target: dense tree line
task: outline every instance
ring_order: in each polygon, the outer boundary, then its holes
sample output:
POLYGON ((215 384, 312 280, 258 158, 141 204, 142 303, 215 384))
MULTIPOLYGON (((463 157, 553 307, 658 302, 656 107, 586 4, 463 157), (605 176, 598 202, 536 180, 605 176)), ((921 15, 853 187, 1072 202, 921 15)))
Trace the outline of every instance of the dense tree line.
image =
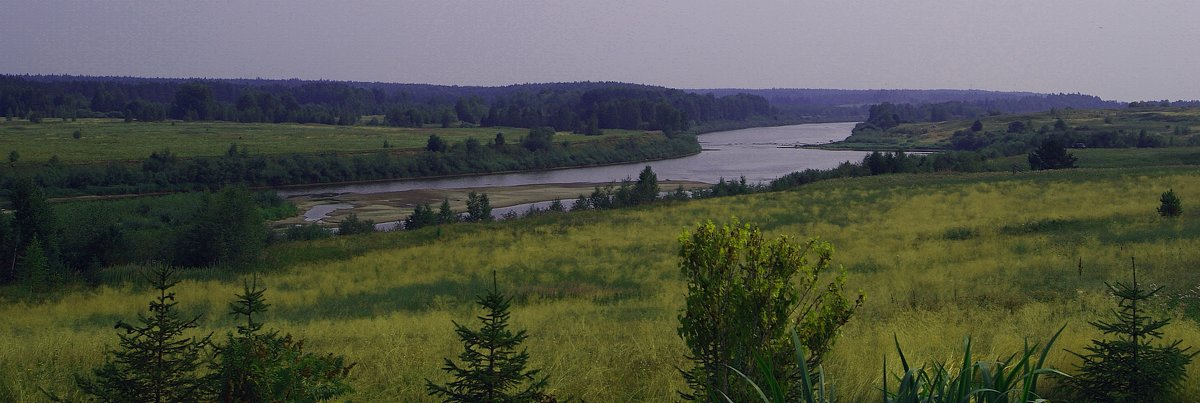
POLYGON ((150 261, 167 262, 180 266, 195 267, 213 266, 240 267, 252 264, 269 238, 265 222, 281 215, 295 215, 294 208, 272 193, 252 193, 243 187, 229 187, 216 192, 187 193, 146 199, 49 204, 42 189, 29 179, 18 180, 10 196, 13 214, 0 214, 0 284, 19 284, 32 294, 47 291, 60 284, 76 280, 95 282, 101 268, 124 264, 136 264, 150 261))
MULTIPOLYGON (((516 144, 507 144, 499 134, 496 141, 486 145, 472 139, 450 145, 432 136, 429 150, 393 153, 385 149, 373 154, 326 154, 251 155, 233 145, 225 155, 216 157, 179 158, 169 150, 154 152, 138 166, 114 162, 104 165, 78 165, 50 164, 36 172, 34 181, 54 194, 111 194, 216 189, 227 185, 272 186, 421 177, 579 166, 677 157, 700 151, 694 136, 652 135, 609 139, 584 145, 552 142, 552 129, 536 128, 516 144)), ((5 188, 11 189, 16 180, 11 172, 5 175, 5 188)))
POLYGON ((8 116, 34 120, 45 118, 112 117, 146 121, 167 119, 254 122, 286 122, 349 125, 358 123, 361 116, 381 116, 365 123, 415 127, 433 124, 448 127, 453 125, 531 127, 549 126, 557 130, 595 134, 606 128, 661 130, 671 133, 685 130, 692 124, 772 115, 774 111, 763 97, 743 94, 724 96, 701 95, 661 87, 616 83, 572 83, 490 87, 449 87, 313 81, 226 80, 176 80, 76 77, 8 76, 0 76, 0 111, 8 116))
POLYGON ((870 128, 885 130, 904 123, 925 122, 938 122, 950 120, 969 119, 992 115, 1046 111, 1057 108, 1093 109, 1118 107, 1117 103, 1102 100, 1098 97, 1080 94, 1051 94, 1014 98, 984 99, 969 101, 953 101, 929 103, 902 103, 898 104, 887 102, 880 103, 869 107, 866 121, 854 129, 859 130, 870 128))

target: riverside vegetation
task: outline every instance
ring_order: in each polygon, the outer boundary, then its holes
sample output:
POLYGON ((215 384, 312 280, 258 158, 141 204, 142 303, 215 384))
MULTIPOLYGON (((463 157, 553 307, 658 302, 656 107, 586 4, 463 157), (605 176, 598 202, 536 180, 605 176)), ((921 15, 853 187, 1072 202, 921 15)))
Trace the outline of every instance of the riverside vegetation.
MULTIPOLYGON (((687 386, 676 368, 688 368, 687 349, 677 334, 687 286, 675 259, 678 233, 708 219, 734 216, 760 225, 766 235, 818 236, 838 248, 830 263, 846 268, 845 287, 867 295, 821 360, 825 381, 841 401, 878 400, 882 383, 880 368, 902 368, 894 346, 901 343, 910 362, 938 361, 961 357, 962 337, 971 335, 971 357, 1005 357, 1023 349, 1027 340, 1046 343, 1058 327, 1066 326, 1045 358, 1045 366, 1070 373, 1081 361, 1064 350, 1082 351, 1102 334, 1087 323, 1105 316, 1115 303, 1102 284, 1126 278, 1128 256, 1137 255, 1140 282, 1170 285, 1140 307, 1153 316, 1175 320, 1163 330, 1165 339, 1200 345, 1199 275, 1188 269, 1200 263, 1200 223, 1194 210, 1183 208, 1179 217, 1163 218, 1155 211, 1166 188, 1181 201, 1200 200, 1200 173, 1189 167, 1090 168, 1024 173, 886 175, 821 181, 792 190, 611 210, 539 215, 525 220, 439 226, 413 231, 340 237, 270 245, 255 259, 261 281, 272 286, 273 309, 262 318, 280 331, 301 336, 310 350, 336 353, 357 364, 347 380, 355 389, 345 399, 426 401, 425 379, 441 384, 449 380, 437 370, 441 360, 461 352, 450 322, 474 316, 473 298, 491 287, 491 270, 498 272, 500 287, 513 297, 511 324, 528 332, 529 367, 542 369, 551 395, 597 401, 672 400, 687 386)), ((112 324, 144 307, 144 286, 123 275, 132 269, 105 269, 100 286, 25 298, 7 298, 0 312, 9 324, 0 333, 0 395, 9 401, 41 400, 40 387, 67 397, 78 397, 71 376, 101 365, 103 351, 113 347, 112 324)), ((248 274, 212 269, 188 269, 177 289, 180 312, 186 317, 198 315, 196 334, 220 333, 237 323, 221 314, 248 274)), ((1041 394, 1053 397, 1058 380, 1042 378, 1041 394)), ((1188 382, 1176 396, 1200 396, 1196 383, 1188 382)))

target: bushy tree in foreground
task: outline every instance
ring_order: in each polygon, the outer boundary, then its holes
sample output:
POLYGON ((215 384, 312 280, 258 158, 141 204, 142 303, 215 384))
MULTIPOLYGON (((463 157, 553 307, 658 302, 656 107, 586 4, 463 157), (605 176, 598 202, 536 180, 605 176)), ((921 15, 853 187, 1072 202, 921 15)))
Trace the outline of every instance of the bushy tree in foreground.
POLYGON ((785 236, 769 242, 757 227, 734 222, 719 228, 710 222, 699 226, 695 231, 681 235, 680 266, 687 283, 687 294, 678 332, 690 350, 688 358, 693 364, 692 368, 681 371, 690 389, 680 394, 688 400, 725 401, 726 397, 738 402, 757 400, 758 396, 749 384, 765 384, 766 379, 778 377, 789 402, 805 395, 804 368, 818 368, 822 355, 827 352, 838 330, 861 304, 862 296, 852 300, 843 295, 843 276, 837 275, 826 283, 833 247, 815 239, 800 245, 785 236), (789 336, 789 329, 797 329, 797 338, 809 355, 803 367, 791 356, 797 350, 789 336), (738 372, 747 375, 750 382, 744 382, 738 372))
POLYGON ((1182 215, 1182 208, 1180 199, 1175 194, 1171 188, 1168 191, 1163 193, 1160 198, 1160 206, 1158 209, 1159 214, 1164 217, 1176 217, 1182 215))
POLYGON ((459 356, 462 365, 446 358, 442 369, 455 378, 444 386, 425 380, 429 395, 442 398, 446 402, 529 402, 540 401, 547 398, 543 391, 547 382, 546 377, 537 377, 540 371, 525 369, 530 355, 524 350, 518 352, 517 348, 528 337, 524 329, 514 332, 508 329, 510 299, 499 292, 493 281, 493 288, 485 295, 478 297, 477 302, 486 312, 479 318, 483 325, 478 331, 453 322, 465 349, 459 356))
POLYGON ((353 364, 347 365, 344 357, 329 354, 319 355, 303 351, 303 340, 295 340, 290 334, 281 335, 276 331, 262 331, 262 316, 269 306, 264 298, 265 288, 259 288, 256 280, 245 286, 244 290, 230 306, 232 315, 241 317, 245 322, 237 327, 237 334, 229 333, 224 344, 216 346, 216 357, 210 365, 212 372, 211 381, 217 400, 225 402, 312 402, 326 400, 352 391, 347 379, 353 364))
POLYGON ((149 314, 138 314, 136 326, 118 320, 117 325, 120 349, 106 352, 106 362, 94 370, 94 379, 77 377, 76 382, 82 391, 100 401, 109 402, 193 402, 206 400, 211 395, 206 378, 199 372, 202 355, 209 343, 210 335, 201 337, 184 337, 187 331, 195 327, 199 316, 188 319, 180 318, 176 308, 175 293, 168 291, 179 282, 173 279, 174 270, 166 266, 156 266, 146 276, 154 289, 158 290, 159 296, 149 303, 149 314))
POLYGON ((1186 366, 1198 352, 1189 352, 1190 347, 1180 348, 1181 341, 1177 340, 1167 345, 1154 345, 1150 342, 1163 336, 1161 329, 1170 323, 1170 319, 1154 319, 1146 315, 1144 303, 1158 293, 1163 287, 1148 290, 1141 288, 1136 277, 1136 265, 1133 266, 1133 282, 1129 285, 1118 282, 1114 285, 1106 283, 1112 294, 1119 298, 1118 307, 1110 320, 1089 322, 1112 339, 1094 339, 1086 354, 1071 352, 1083 360, 1074 377, 1067 380, 1083 401, 1154 402, 1167 400, 1182 385, 1186 375, 1186 366))

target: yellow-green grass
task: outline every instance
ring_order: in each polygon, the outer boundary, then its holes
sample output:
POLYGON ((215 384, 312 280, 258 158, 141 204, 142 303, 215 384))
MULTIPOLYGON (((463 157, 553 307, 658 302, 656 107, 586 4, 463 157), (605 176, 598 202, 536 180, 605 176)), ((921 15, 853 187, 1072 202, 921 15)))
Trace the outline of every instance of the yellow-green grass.
MULTIPOLYGON (((307 339, 306 349, 344 354, 359 365, 353 370, 353 401, 425 401, 424 380, 445 381, 441 360, 460 352, 451 321, 477 326, 472 296, 485 290, 495 269, 501 288, 515 297, 512 325, 529 330, 530 364, 549 374, 552 393, 594 401, 671 401, 683 383, 676 368, 686 366, 685 347, 675 332, 685 290, 675 258, 678 234, 704 220, 726 221, 731 217, 761 225, 770 235, 820 236, 836 245, 835 261, 848 269, 847 288, 863 290, 868 296, 825 361, 825 370, 841 401, 877 400, 883 362, 898 369, 892 337, 898 337, 910 362, 938 361, 952 364, 961 354, 962 337, 972 335, 977 357, 1018 353, 1025 338, 1043 342, 1064 324, 1068 325, 1047 364, 1070 371, 1076 360, 1062 348, 1080 351, 1099 333, 1086 324, 1115 307, 1102 282, 1127 281, 1129 258, 1136 255, 1142 281, 1169 286, 1163 292, 1193 306, 1200 303, 1193 291, 1200 280, 1200 209, 1188 207, 1200 200, 1200 171, 1170 167, 1125 170, 1083 170, 1022 173, 899 175, 826 181, 789 191, 604 212, 577 213, 482 225, 468 224, 409 232, 347 237, 272 247, 263 259, 286 267, 263 274, 272 308, 267 324, 307 339), (1184 202, 1184 216, 1163 220, 1155 213, 1160 193, 1172 187, 1184 202)), ((103 349, 117 343, 112 323, 144 309, 151 294, 143 286, 109 285, 90 291, 77 291, 41 302, 5 302, 0 311, 0 400, 39 401, 38 386, 72 396, 71 376, 101 363, 103 349)), ((188 313, 204 313, 203 332, 231 330, 226 305, 241 285, 224 277, 199 275, 178 285, 180 305, 188 313)), ((1166 335, 1200 347, 1194 308, 1155 304, 1150 311, 1175 318, 1166 335)), ((1185 396, 1200 396, 1200 382, 1187 382, 1185 396)), ((1200 378, 1200 364, 1192 364, 1189 371, 1200 378)))
MULTIPOLYGON (((377 126, 338 126, 315 124, 290 124, 215 122, 124 122, 118 119, 81 119, 74 122, 51 121, 35 124, 26 121, 0 122, 0 153, 18 152, 20 159, 17 164, 43 164, 55 155, 64 163, 140 160, 165 148, 181 157, 216 156, 225 154, 233 143, 253 154, 317 153, 330 152, 358 153, 383 151, 384 141, 394 149, 424 148, 430 134, 436 134, 451 144, 474 137, 483 143, 491 142, 498 132, 504 133, 507 141, 513 143, 527 134, 528 129, 487 127, 483 128, 408 128, 377 126), (82 134, 78 140, 72 136, 77 129, 82 134)), ((606 130, 604 136, 585 136, 559 132, 554 141, 594 141, 610 137, 641 135, 644 131, 606 130)))

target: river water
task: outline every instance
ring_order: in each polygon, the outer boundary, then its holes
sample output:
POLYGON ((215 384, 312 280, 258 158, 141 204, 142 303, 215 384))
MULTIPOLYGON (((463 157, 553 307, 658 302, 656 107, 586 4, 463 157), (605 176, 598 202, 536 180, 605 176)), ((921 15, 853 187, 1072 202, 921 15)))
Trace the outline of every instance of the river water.
POLYGON ((424 189, 454 189, 560 183, 606 183, 636 177, 645 165, 650 165, 659 180, 674 180, 716 183, 722 178, 729 180, 745 176, 749 183, 766 182, 792 172, 811 168, 818 169, 832 168, 846 161, 860 161, 866 153, 859 151, 835 151, 800 148, 796 146, 827 143, 842 140, 849 136, 855 123, 826 123, 754 128, 704 134, 697 137, 703 152, 692 156, 660 161, 531 172, 496 174, 438 179, 410 180, 318 186, 277 190, 280 195, 286 197, 317 194, 340 193, 366 194, 424 189))

